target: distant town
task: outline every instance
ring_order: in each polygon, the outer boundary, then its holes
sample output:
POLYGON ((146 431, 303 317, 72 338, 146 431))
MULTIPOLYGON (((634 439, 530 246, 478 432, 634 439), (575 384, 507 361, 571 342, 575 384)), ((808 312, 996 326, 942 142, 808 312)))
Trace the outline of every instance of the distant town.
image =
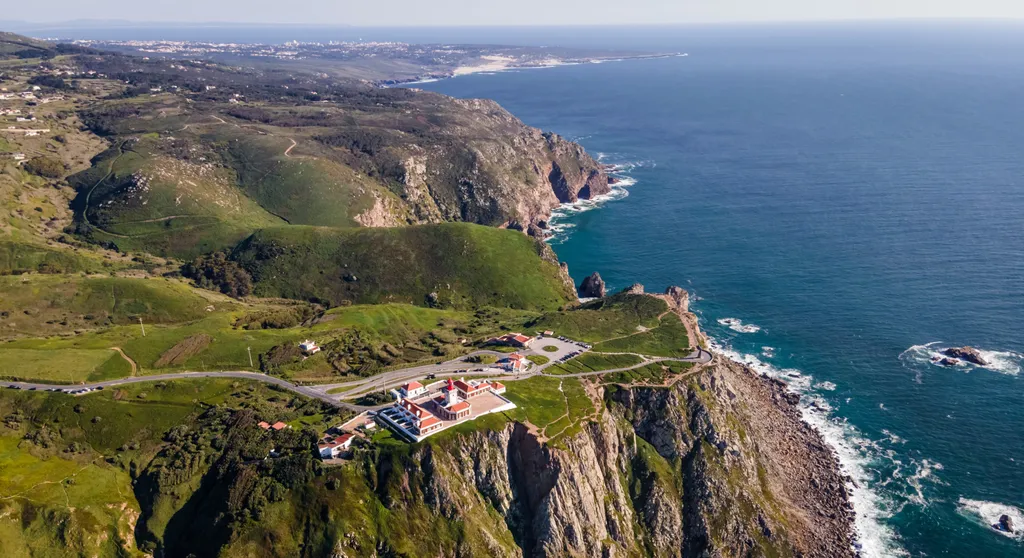
POLYGON ((376 82, 382 85, 428 79, 437 79, 470 73, 600 62, 629 59, 654 58, 684 55, 679 53, 647 53, 628 51, 602 51, 549 47, 495 46, 444 44, 412 44, 399 42, 355 41, 308 42, 292 41, 281 44, 247 43, 223 43, 159 40, 74 40, 73 44, 84 47, 112 50, 143 56, 154 56, 192 60, 200 59, 237 64, 258 66, 286 62, 291 63, 314 60, 319 62, 317 69, 323 76, 346 77, 376 82))

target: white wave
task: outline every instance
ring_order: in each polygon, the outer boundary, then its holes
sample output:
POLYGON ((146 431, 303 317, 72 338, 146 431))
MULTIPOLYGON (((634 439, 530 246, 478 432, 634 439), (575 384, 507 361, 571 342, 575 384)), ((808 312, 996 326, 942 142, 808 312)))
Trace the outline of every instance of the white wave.
POLYGON ((427 78, 425 79, 402 83, 401 85, 403 86, 433 83, 440 82, 442 78, 427 78))
POLYGON ((918 369, 918 379, 920 379, 920 365, 929 364, 945 368, 953 368, 968 371, 978 368, 990 370, 1008 375, 1019 375, 1024 365, 1024 355, 1013 351, 1003 351, 978 349, 979 353, 989 364, 982 366, 960 360, 954 368, 940 363, 945 356, 942 351, 950 347, 941 341, 935 341, 929 343, 912 346, 900 354, 898 358, 905 366, 909 365, 918 369))
POLYGON ((581 199, 571 203, 564 203, 552 211, 549 221, 549 234, 546 239, 549 243, 556 244, 563 242, 567 236, 567 231, 576 225, 569 223, 565 223, 561 220, 601 207, 610 202, 626 198, 629 194, 628 189, 638 182, 631 177, 623 176, 617 177, 617 182, 610 186, 609 193, 589 199, 581 199))
POLYGON ((1024 542, 1024 512, 1020 509, 1011 505, 987 501, 967 499, 961 497, 958 502, 958 511, 963 515, 999 534, 1024 542), (1010 533, 996 528, 1000 517, 1005 514, 1010 517, 1014 525, 1015 533, 1010 533))
MULTIPOLYGON (((907 552, 899 546, 897 534, 885 522, 897 508, 896 503, 873 488, 877 481, 875 461, 892 457, 892 453, 883 451, 878 443, 867 438, 845 419, 832 415, 831 406, 826 407, 819 404, 822 399, 802 397, 800 410, 803 420, 814 428, 837 454, 842 472, 853 481, 846 485, 855 514, 854 525, 857 549, 863 557, 881 557, 906 556, 907 552)), ((756 356, 737 352, 711 339, 711 349, 730 359, 743 364, 760 374, 780 380, 796 393, 805 394, 812 384, 813 377, 792 369, 781 370, 762 361, 756 356)))
POLYGON ((752 324, 744 324, 740 319, 734 318, 723 318, 716 321, 721 325, 727 326, 732 330, 741 333, 755 333, 761 330, 760 326, 752 324))
POLYGON ((762 346, 762 350, 761 355, 767 358, 773 358, 775 355, 775 348, 770 346, 762 346))
POLYGON ((834 391, 838 388, 835 383, 828 381, 824 381, 814 385, 815 389, 827 391, 834 391))
POLYGON ((917 470, 906 479, 906 483, 913 490, 913 494, 908 495, 909 501, 920 506, 925 506, 929 503, 925 498, 923 491, 923 485, 924 481, 935 480, 932 472, 944 470, 942 464, 926 459, 920 461, 912 460, 913 464, 917 470))

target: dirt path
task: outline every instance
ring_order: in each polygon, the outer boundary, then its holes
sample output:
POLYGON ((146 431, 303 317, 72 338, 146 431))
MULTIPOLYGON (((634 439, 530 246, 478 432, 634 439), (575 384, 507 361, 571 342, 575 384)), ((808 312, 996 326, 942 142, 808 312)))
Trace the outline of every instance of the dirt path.
POLYGON ((306 157, 300 156, 295 156, 291 155, 291 151, 297 146, 297 141, 292 138, 286 138, 291 142, 291 146, 290 146, 284 151, 284 155, 288 158, 300 159, 306 157))
POLYGON ((122 349, 118 347, 111 347, 111 349, 119 353, 122 358, 128 362, 131 368, 131 377, 137 377, 138 368, 136 362, 132 359, 126 355, 122 349))

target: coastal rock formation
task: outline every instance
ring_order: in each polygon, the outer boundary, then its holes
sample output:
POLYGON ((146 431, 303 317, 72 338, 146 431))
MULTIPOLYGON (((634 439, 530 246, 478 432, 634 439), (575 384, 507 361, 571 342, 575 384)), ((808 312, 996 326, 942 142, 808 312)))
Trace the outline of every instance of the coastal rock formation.
POLYGON ((981 354, 977 349, 969 346, 962 347, 955 347, 947 348, 941 352, 948 357, 949 357, 982 366, 987 366, 990 364, 981 354))
POLYGON ((598 272, 595 272, 584 279, 579 288, 579 296, 583 298, 602 298, 606 296, 606 287, 605 283, 598 272))
POLYGON ((1014 525, 1011 517, 1005 514, 1000 516, 999 521, 997 526, 999 530, 1009 533, 1014 533, 1014 525))
POLYGON ((631 294, 635 294, 640 295, 645 294, 645 289, 643 285, 639 283, 634 283, 634 284, 624 289, 623 289, 622 293, 631 294))
POLYGON ((677 286, 671 286, 666 289, 665 295, 662 298, 666 300, 674 310, 681 312, 688 312, 688 308, 689 296, 686 290, 677 286))
MULTIPOLYGON (((542 440, 524 423, 511 423, 502 428, 460 434, 444 441, 417 446, 405 454, 370 456, 371 462, 353 470, 376 472, 363 481, 388 497, 382 504, 392 514, 434 515, 463 523, 475 542, 460 543, 460 553, 437 540, 440 555, 467 555, 551 557, 574 556, 728 556, 798 555, 829 558, 852 556, 852 513, 835 456, 813 430, 801 421, 799 410, 786 397, 785 387, 733 362, 715 365, 668 387, 593 387, 600 408, 580 430, 553 445, 542 440)), ((337 497, 364 493, 364 489, 351 485, 337 497)))

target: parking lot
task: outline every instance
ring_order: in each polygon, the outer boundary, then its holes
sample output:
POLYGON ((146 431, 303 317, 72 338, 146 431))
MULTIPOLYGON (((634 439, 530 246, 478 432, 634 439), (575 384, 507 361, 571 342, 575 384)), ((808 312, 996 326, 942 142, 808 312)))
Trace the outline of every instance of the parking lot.
POLYGON ((524 352, 528 355, 533 354, 545 356, 551 360, 551 364, 555 364, 566 359, 573 353, 581 353, 588 350, 583 344, 567 339, 561 339, 556 336, 552 337, 544 337, 536 339, 530 344, 530 349, 524 352), (552 351, 547 351, 543 349, 546 347, 554 347, 558 350, 552 351))

